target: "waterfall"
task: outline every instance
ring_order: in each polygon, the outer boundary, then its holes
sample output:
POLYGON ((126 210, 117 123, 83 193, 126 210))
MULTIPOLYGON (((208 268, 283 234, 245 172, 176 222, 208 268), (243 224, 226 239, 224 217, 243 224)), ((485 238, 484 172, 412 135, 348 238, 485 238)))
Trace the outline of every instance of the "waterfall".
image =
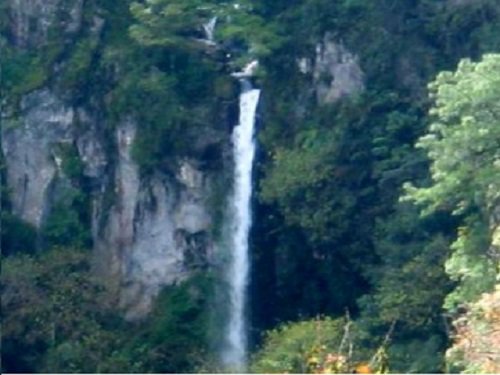
POLYGON ((206 40, 213 43, 214 41, 214 36, 215 28, 217 21, 217 17, 212 17, 208 22, 203 25, 203 29, 205 33, 206 40))
POLYGON ((240 109, 239 123, 234 129, 232 136, 235 166, 234 179, 234 190, 229 202, 230 226, 230 236, 229 240, 230 262, 227 271, 227 278, 229 285, 230 304, 229 309, 229 319, 225 336, 225 347, 223 353, 224 364, 233 371, 244 371, 246 366, 247 337, 246 332, 245 308, 249 269, 248 239, 252 218, 251 206, 252 184, 252 169, 255 152, 254 131, 256 111, 260 95, 260 90, 252 88, 251 84, 246 80, 242 80, 242 90, 239 103, 240 109))

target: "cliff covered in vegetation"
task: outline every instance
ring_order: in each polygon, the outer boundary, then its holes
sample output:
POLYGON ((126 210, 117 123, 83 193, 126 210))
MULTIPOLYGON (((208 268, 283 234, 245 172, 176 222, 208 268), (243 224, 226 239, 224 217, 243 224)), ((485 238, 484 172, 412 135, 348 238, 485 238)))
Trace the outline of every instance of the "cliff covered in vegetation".
POLYGON ((386 371, 397 372, 492 371, 500 362, 499 351, 482 352, 497 341, 498 292, 500 211, 500 55, 500 1, 410 0, 399 1, 315 0, 274 1, 172 0, 143 1, 73 0, 10 0, 0 3, 2 230, 3 367, 6 371, 93 372, 151 372, 219 371, 217 348, 221 326, 218 242, 221 238, 225 199, 231 188, 231 131, 237 120, 239 84, 231 74, 253 60, 260 60, 253 82, 263 90, 259 116, 254 225, 251 236, 252 271, 249 298, 252 349, 250 371, 386 371), (471 351, 460 338, 470 336, 475 343, 482 323, 491 329, 471 351), (206 29, 213 19, 215 30, 206 29))

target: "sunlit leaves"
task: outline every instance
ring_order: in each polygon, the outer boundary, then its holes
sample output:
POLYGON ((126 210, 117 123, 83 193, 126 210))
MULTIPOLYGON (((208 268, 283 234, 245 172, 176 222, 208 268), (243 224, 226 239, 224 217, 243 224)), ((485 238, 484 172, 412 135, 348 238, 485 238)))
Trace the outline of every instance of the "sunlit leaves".
POLYGON ((427 188, 415 188, 407 185, 408 196, 427 207, 427 212, 440 207, 453 210, 457 213, 463 212, 468 208, 477 206, 486 208, 487 204, 500 198, 500 170, 496 164, 500 157, 500 55, 485 55, 481 62, 475 63, 464 59, 459 65, 456 72, 445 72, 440 74, 434 83, 430 83, 431 96, 436 101, 431 113, 435 120, 430 127, 428 134, 420 138, 417 146, 426 150, 432 162, 431 170, 433 185, 427 188))
POLYGON ((431 161, 431 171, 432 183, 430 187, 418 188, 410 185, 406 186, 407 195, 405 199, 410 199, 422 205, 426 214, 441 208, 464 217, 464 225, 459 229, 457 239, 452 246, 453 252, 446 265, 447 273, 459 284, 454 292, 447 297, 446 308, 453 308, 465 302, 474 300, 480 293, 491 289, 498 271, 498 259, 488 253, 492 238, 489 219, 500 202, 500 169, 497 164, 500 157, 500 54, 484 55, 480 62, 474 63, 467 59, 461 61, 455 72, 442 72, 429 86, 434 105, 430 113, 434 120, 427 135, 421 137, 416 146, 426 151, 431 161))
POLYGON ((326 357, 328 351, 337 351, 341 343, 344 330, 345 320, 335 320, 328 318, 313 320, 292 323, 283 325, 279 328, 268 332, 265 341, 263 348, 256 354, 252 362, 251 369, 253 372, 264 373, 268 372, 273 373, 289 372, 296 373, 307 373, 316 368, 326 357))

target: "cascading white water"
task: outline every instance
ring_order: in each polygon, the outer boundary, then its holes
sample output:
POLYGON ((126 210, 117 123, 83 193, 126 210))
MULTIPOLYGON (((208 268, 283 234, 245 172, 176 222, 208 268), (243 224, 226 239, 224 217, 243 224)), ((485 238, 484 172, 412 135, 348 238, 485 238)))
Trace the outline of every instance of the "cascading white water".
POLYGON ((257 107, 260 95, 260 90, 254 89, 248 81, 242 79, 242 92, 240 96, 240 110, 239 123, 234 129, 232 137, 235 163, 234 190, 230 202, 230 211, 231 229, 229 242, 230 262, 227 273, 228 278, 230 299, 229 321, 227 326, 225 347, 223 353, 223 360, 226 366, 233 371, 244 371, 246 364, 247 336, 246 331, 245 308, 249 269, 248 239, 252 218, 251 206, 252 184, 252 170, 255 151, 254 130, 257 107))
MULTIPOLYGON (((229 219, 227 244, 230 254, 226 275, 229 288, 229 319, 226 327, 222 358, 227 370, 243 372, 246 368, 247 346, 246 322, 245 317, 246 292, 248 281, 249 267, 248 240, 252 217, 251 207, 253 162, 255 153, 254 130, 257 107, 260 95, 260 90, 252 88, 251 84, 247 79, 253 75, 258 66, 258 61, 252 61, 241 72, 233 73, 232 77, 240 79, 242 87, 239 104, 240 109, 239 124, 234 128, 232 136, 233 150, 235 168, 234 177, 234 190, 229 202, 229 219)), ((209 45, 215 45, 214 34, 218 17, 214 17, 202 26, 206 37, 204 42, 209 45)))
POLYGON ((209 42, 214 42, 214 36, 215 28, 217 21, 217 17, 212 17, 208 22, 203 25, 203 29, 205 34, 206 40, 209 42))

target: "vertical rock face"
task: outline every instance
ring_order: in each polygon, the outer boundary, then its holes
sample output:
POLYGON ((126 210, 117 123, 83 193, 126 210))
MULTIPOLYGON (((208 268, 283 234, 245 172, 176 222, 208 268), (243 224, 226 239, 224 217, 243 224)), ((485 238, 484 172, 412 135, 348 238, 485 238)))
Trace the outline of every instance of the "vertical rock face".
POLYGON ((12 192, 11 198, 14 214, 36 227, 40 227, 50 207, 49 198, 51 189, 56 181, 58 169, 57 157, 54 153, 54 148, 57 144, 71 142, 73 137, 74 110, 66 105, 46 88, 28 95, 21 102, 21 110, 23 114, 20 119, 10 119, 6 118, 2 127, 2 147, 7 163, 7 180, 12 192))
POLYGON ((207 203, 211 193, 210 184, 211 177, 196 169, 194 165, 195 161, 182 161, 176 177, 171 177, 158 172, 153 176, 141 180, 138 168, 131 156, 131 148, 137 127, 133 121, 129 120, 119 125, 115 134, 118 147, 118 159, 114 174, 114 203, 109 212, 102 212, 102 206, 97 205, 94 223, 94 236, 96 240, 96 263, 101 274, 110 276, 118 291, 120 304, 126 311, 130 319, 139 318, 148 312, 153 299, 163 286, 174 284, 188 277, 194 269, 207 265, 212 243, 210 232, 212 221, 207 203), (108 217, 103 221, 103 215, 108 217), (99 226, 104 221, 104 227, 99 226))
POLYGON ((82 17, 83 0, 9 0, 12 23, 11 32, 16 45, 20 47, 36 47, 46 44, 49 33, 52 27, 60 28, 63 33, 74 33, 78 31, 81 25, 82 17))
MULTIPOLYGON (((43 88, 22 96, 15 115, 2 109, 1 148, 6 161, 7 184, 14 214, 39 229, 43 228, 47 218, 60 198, 60 186, 69 186, 71 178, 65 175, 63 155, 59 151, 61 145, 71 145, 81 166, 92 214, 91 225, 94 248, 95 270, 105 279, 129 318, 134 320, 147 314, 154 298, 163 286, 174 284, 188 278, 194 271, 208 266, 213 247, 213 210, 209 204, 212 198, 214 182, 224 175, 223 167, 203 169, 202 156, 206 150, 218 150, 222 153, 229 142, 229 134, 211 128, 193 140, 193 148, 199 148, 199 157, 183 158, 173 156, 169 162, 169 170, 158 170, 147 176, 142 176, 131 154, 133 143, 140 125, 131 118, 125 118, 112 125, 106 117, 103 108, 104 98, 94 97, 90 103, 75 104, 71 93, 53 89, 48 82, 43 88), (217 134, 206 135, 212 130, 217 134)), ((76 33, 81 26, 83 0, 9 0, 8 8, 11 22, 10 35, 16 48, 34 48, 47 43, 52 28, 59 30, 63 39, 76 33)))
POLYGON ((312 84, 317 102, 321 104, 330 104, 335 102, 340 98, 356 94, 364 90, 364 74, 359 64, 357 56, 351 52, 341 43, 335 40, 331 34, 327 33, 316 45, 315 54, 313 57, 304 57, 298 58, 296 62, 299 71, 303 74, 312 76, 312 84))
MULTIPOLYGON (((345 48, 342 44, 335 41, 330 34, 326 34, 322 42, 316 46, 316 54, 313 72, 314 81, 316 89, 317 100, 321 103, 332 103, 342 97, 358 93, 364 89, 363 77, 363 73, 359 65, 357 57, 345 48)), ((307 61, 300 61, 299 68, 303 71, 308 71, 308 66, 307 61)))
POLYGON ((105 153, 97 122, 83 109, 70 107, 46 88, 28 95, 22 100, 21 115, 18 119, 6 121, 2 129, 2 149, 7 162, 7 182, 10 189, 13 213, 37 228, 41 228, 53 205, 59 199, 54 189, 64 178, 56 149, 59 144, 76 144, 84 169, 85 176, 93 181, 93 235, 95 246, 96 269, 114 287, 121 305, 127 312, 130 319, 140 317, 148 312, 152 301, 162 286, 173 284, 187 278, 194 269, 203 268, 208 264, 212 246, 211 232, 212 222, 208 202, 212 193, 211 182, 216 176, 199 171, 196 160, 181 160, 176 176, 168 176, 158 171, 153 177, 141 178, 138 167, 130 155, 137 127, 136 123, 129 119, 120 123, 115 130, 116 155, 105 153), (117 159, 111 179, 106 175, 111 159, 117 159), (108 189, 113 189, 110 208, 108 189))

